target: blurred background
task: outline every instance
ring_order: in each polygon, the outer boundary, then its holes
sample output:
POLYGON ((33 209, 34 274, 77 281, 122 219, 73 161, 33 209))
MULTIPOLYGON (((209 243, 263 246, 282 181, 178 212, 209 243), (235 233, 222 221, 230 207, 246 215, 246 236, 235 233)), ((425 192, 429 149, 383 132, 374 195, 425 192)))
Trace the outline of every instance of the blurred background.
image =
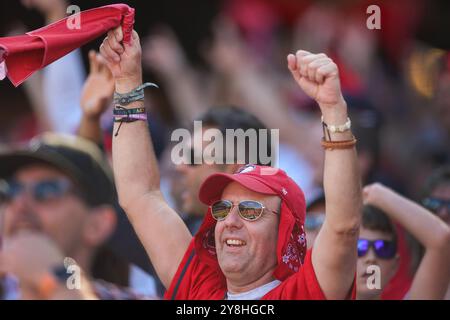
MULTIPOLYGON (((339 64, 344 91, 353 117, 366 182, 380 180, 414 198, 420 195, 421 186, 431 170, 449 161, 450 103, 450 36, 450 5, 448 1, 399 0, 395 1, 357 1, 256 0, 188 1, 169 0, 165 1, 123 1, 136 9, 136 29, 142 38, 145 79, 159 83, 162 90, 151 92, 151 107, 154 114, 158 155, 168 143, 172 129, 188 125, 197 115, 212 105, 237 105, 263 114, 257 116, 269 127, 284 128, 283 120, 297 121, 303 130, 281 133, 281 137, 287 141, 298 140, 294 135, 306 132, 312 136, 302 140, 314 140, 320 126, 307 123, 309 118, 317 113, 318 108, 298 90, 286 67, 286 55, 298 49, 327 53, 339 64), (368 30, 366 8, 373 3, 381 8, 381 30, 368 30), (265 92, 259 99, 252 93, 261 89, 265 92), (275 118, 268 113, 282 113, 288 116, 275 118), (191 82, 186 89, 179 84, 185 81, 191 82), (270 92, 269 101, 261 98, 270 92)), ((35 88, 33 79, 16 89, 7 81, 0 82, 0 144, 24 141, 44 130, 75 132, 80 115, 76 99, 88 70, 88 50, 99 48, 102 38, 82 47, 80 57, 59 75, 64 78, 57 89, 35 88), (45 107, 54 102, 65 115, 59 124, 43 116, 45 107), (43 93, 44 97, 36 98, 37 93, 43 93)), ((71 4, 76 4, 83 10, 112 3, 108 1, 31 0, 27 1, 1 1, 0 6, 0 34, 4 36, 23 33, 45 25, 71 4)), ((314 166, 321 161, 306 145, 299 151, 310 166, 314 166)), ((309 177, 310 180, 320 181, 320 177, 309 177)))
MULTIPOLYGON (((204 0, 124 1, 136 9, 135 28, 140 35, 143 52, 144 80, 157 83, 161 90, 147 90, 146 102, 150 115, 150 129, 162 172, 162 187, 171 205, 179 210, 183 190, 169 157, 171 148, 170 134, 174 129, 192 126, 192 121, 215 106, 235 106, 255 115, 269 128, 280 129, 279 165, 303 188, 310 203, 320 193, 323 167, 323 152, 319 144, 322 134, 318 106, 299 89, 287 68, 286 56, 299 49, 327 54, 338 64, 343 91, 348 105, 354 133, 358 140, 358 156, 364 185, 378 181, 419 202, 423 199, 424 183, 434 170, 450 163, 450 2, 445 0, 407 0, 385 1, 345 0, 224 0, 220 1, 204 0), (366 23, 370 16, 366 11, 369 5, 378 5, 381 11, 381 29, 368 30, 366 23)), ((98 49, 103 38, 99 38, 35 74, 17 89, 7 80, 0 82, 0 148, 29 141, 35 135, 45 131, 77 133, 82 115, 80 103, 82 89, 89 70, 88 51, 98 49)), ((1 0, 0 5, 0 36, 23 34, 65 17, 67 6, 74 4, 84 10, 117 2, 106 1, 26 0, 18 1, 1 0)), ((107 154, 111 153, 112 119, 110 110, 102 115, 103 146, 107 154)), ((122 252, 128 250, 121 238, 129 236, 118 232, 116 244, 122 252)), ((135 261, 145 270, 153 272, 147 261, 140 263, 135 261)), ((145 256, 141 247, 140 256, 145 256)))

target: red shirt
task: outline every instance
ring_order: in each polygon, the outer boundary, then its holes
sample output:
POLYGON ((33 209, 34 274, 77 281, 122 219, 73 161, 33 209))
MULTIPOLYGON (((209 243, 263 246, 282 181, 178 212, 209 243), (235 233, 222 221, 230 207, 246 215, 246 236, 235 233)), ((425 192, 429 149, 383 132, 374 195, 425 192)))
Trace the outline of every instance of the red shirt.
MULTIPOLYGON (((195 253, 194 248, 194 241, 192 241, 185 255, 169 288, 164 297, 166 299, 171 299, 194 300, 198 299, 215 300, 220 300, 225 298, 227 290, 225 279, 221 273, 218 273, 216 269, 201 261, 195 253)), ((294 300, 321 300, 326 299, 324 294, 320 287, 315 274, 311 259, 312 250, 308 250, 303 264, 298 271, 284 280, 278 286, 267 293, 262 299, 279 300, 277 299, 294 300)), ((352 296, 355 297, 355 285, 352 296)))

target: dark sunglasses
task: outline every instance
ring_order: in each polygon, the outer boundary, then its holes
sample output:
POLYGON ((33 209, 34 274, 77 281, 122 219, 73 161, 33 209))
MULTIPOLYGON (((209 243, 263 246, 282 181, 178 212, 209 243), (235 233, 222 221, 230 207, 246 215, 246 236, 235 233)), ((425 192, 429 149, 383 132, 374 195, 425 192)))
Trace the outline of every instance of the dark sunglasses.
POLYGON ((210 205, 212 215, 215 220, 219 221, 224 220, 232 210, 234 206, 238 206, 238 211, 241 218, 248 221, 254 221, 260 218, 265 208, 266 209, 274 214, 278 214, 278 212, 271 210, 267 209, 263 204, 257 201, 251 200, 244 200, 235 205, 231 201, 227 200, 219 200, 210 205))
POLYGON ((24 184, 13 180, 8 182, 7 192, 6 193, 8 200, 13 200, 19 196, 24 192, 28 192, 33 198, 36 202, 45 202, 58 199, 70 192, 76 193, 74 188, 72 184, 69 180, 63 179, 52 179, 50 180, 44 180, 31 184, 24 184))
POLYGON ((441 199, 437 198, 428 197, 423 200, 422 203, 427 209, 436 213, 438 211, 442 208, 446 207, 447 210, 450 214, 450 200, 441 199))
POLYGON ((383 259, 390 259, 395 257, 397 250, 396 244, 392 241, 383 240, 381 239, 372 241, 365 239, 360 238, 357 243, 358 257, 362 257, 366 255, 371 247, 373 248, 375 253, 378 258, 383 259))

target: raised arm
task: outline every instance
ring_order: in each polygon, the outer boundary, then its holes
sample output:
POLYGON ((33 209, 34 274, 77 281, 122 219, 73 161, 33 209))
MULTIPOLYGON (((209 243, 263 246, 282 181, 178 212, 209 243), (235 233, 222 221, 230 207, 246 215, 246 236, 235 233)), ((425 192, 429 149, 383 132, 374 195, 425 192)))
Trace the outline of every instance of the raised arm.
MULTIPOLYGON (((321 230, 316 238, 312 254, 312 262, 319 283, 327 299, 343 299, 348 297, 354 280, 356 271, 357 253, 356 247, 359 230, 362 201, 360 181, 355 147, 344 149, 325 149, 324 178, 324 188, 326 200, 326 218, 321 230)), ((316 100, 321 110, 324 122, 329 125, 341 125, 347 122, 347 107, 341 93, 338 71, 336 64, 324 54, 312 54, 306 51, 300 50, 295 55, 291 54, 288 57, 288 66, 294 78, 307 95, 316 100)), ((353 136, 350 130, 340 133, 330 133, 331 141, 337 141, 352 140, 353 136)))
MULTIPOLYGON (((177 213, 168 206, 161 193, 159 171, 157 161, 149 134, 147 122, 143 121, 138 121, 130 123, 123 123, 118 135, 113 137, 113 167, 120 205, 124 208, 133 226, 148 254, 163 284, 168 287, 191 240, 191 236, 186 226, 177 213)), ((137 33, 133 31, 131 44, 122 44, 122 31, 120 27, 110 32, 100 47, 100 51, 112 73, 115 80, 115 90, 119 93, 130 92, 142 83, 141 58, 141 49, 137 33)), ((134 102, 123 107, 130 108, 142 106, 142 102, 134 102)), ((115 124, 114 133, 119 125, 115 124)))
POLYGON ((99 145, 103 145, 103 137, 101 125, 101 117, 108 107, 111 101, 113 94, 115 85, 113 77, 103 58, 93 50, 89 52, 89 59, 90 69, 89 74, 84 84, 80 101, 80 105, 82 110, 82 115, 78 131, 78 135, 82 137, 90 140, 99 145))
POLYGON ((396 221, 417 239, 425 248, 425 253, 415 274, 411 288, 409 292, 409 299, 443 299, 447 290, 450 278, 450 229, 443 221, 421 206, 386 187, 378 183, 364 187, 363 192, 365 203, 379 208, 391 218, 396 221))

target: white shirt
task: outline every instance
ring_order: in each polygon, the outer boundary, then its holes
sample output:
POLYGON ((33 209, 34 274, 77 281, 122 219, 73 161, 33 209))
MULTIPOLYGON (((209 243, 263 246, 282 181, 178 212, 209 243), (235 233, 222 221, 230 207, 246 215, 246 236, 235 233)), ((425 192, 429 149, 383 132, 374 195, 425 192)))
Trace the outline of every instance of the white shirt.
POLYGON ((276 280, 273 281, 268 283, 262 286, 256 288, 249 291, 237 294, 233 294, 227 291, 227 295, 226 299, 229 300, 258 300, 260 299, 266 294, 270 291, 278 286, 281 282, 282 281, 276 280))

